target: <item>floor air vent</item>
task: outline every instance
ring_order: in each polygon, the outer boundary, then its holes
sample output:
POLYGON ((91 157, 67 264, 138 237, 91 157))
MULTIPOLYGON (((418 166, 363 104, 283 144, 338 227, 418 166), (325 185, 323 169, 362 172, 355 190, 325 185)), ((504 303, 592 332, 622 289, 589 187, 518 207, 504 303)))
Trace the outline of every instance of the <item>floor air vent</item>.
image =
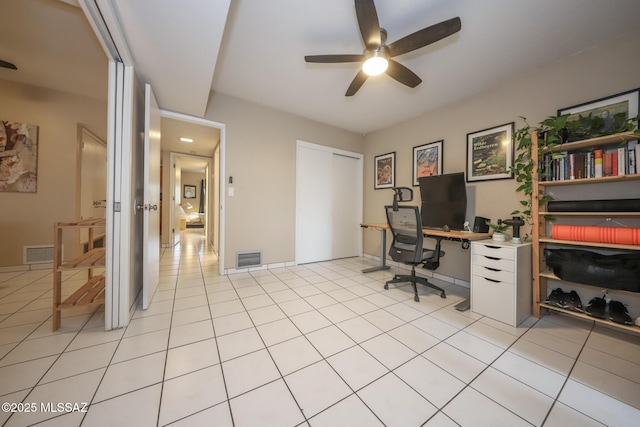
POLYGON ((23 246, 23 264, 30 264, 49 263, 53 262, 53 255, 54 249, 53 245, 38 245, 34 246, 23 246))
POLYGON ((262 265, 262 251, 249 251, 245 252, 238 252, 236 256, 236 268, 240 268, 257 267, 262 265))

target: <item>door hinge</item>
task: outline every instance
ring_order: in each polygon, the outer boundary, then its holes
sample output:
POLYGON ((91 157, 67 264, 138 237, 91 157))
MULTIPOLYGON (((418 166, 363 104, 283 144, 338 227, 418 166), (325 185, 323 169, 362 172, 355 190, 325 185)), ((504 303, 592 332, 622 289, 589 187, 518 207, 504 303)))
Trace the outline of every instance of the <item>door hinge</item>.
POLYGON ((121 202, 114 202, 114 212, 121 212, 121 202))

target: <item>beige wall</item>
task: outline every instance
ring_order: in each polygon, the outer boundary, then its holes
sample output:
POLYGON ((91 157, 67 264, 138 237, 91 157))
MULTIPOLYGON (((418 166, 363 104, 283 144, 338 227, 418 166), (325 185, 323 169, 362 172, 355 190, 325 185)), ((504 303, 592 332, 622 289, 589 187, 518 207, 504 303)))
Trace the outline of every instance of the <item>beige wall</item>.
MULTIPOLYGON (((635 53, 640 36, 639 29, 615 40, 539 69, 533 70, 474 96, 400 124, 365 135, 365 191, 364 196, 365 222, 385 222, 383 206, 392 200, 391 190, 373 190, 373 156, 396 151, 396 185, 412 186, 412 148, 416 146, 443 139, 443 173, 466 171, 466 134, 510 122, 515 122, 516 129, 524 124, 519 116, 526 117, 531 124, 536 124, 548 116, 555 116, 558 109, 582 103, 640 87, 640 61, 635 53)), ((467 184, 470 207, 475 207, 468 219, 472 221, 474 214, 494 219, 509 217, 511 212, 517 208, 521 195, 515 192, 516 180, 501 180, 467 184)), ((469 281, 469 253, 460 249, 459 243, 448 242, 443 245, 446 252, 437 273, 469 281)), ((381 252, 379 232, 365 231, 364 236, 364 253, 377 255, 381 252)), ((415 204, 420 204, 419 187, 415 187, 415 204)), ((469 79, 474 77, 471 69, 469 79)))
MULTIPOLYGON (((32 123, 39 126, 38 151, 37 193, 0 193, 0 267, 22 265, 23 245, 53 245, 53 226, 55 222, 75 220, 79 213, 77 205, 79 194, 76 187, 78 168, 78 124, 82 125, 101 138, 106 141, 106 122, 107 108, 106 101, 98 100, 21 84, 0 80, 0 91, 2 98, 0 105, 0 117, 4 120, 32 123)), ((65 255, 68 259, 73 253, 77 238, 69 233, 65 243, 65 255)))
POLYGON ((343 130, 218 93, 213 93, 207 111, 206 118, 224 124, 226 133, 226 176, 220 178, 225 182, 226 223, 225 248, 225 268, 234 268, 237 251, 263 250, 263 263, 269 264, 293 261, 295 257, 295 235, 296 141, 300 140, 363 154, 363 136, 343 130), (233 187, 235 194, 232 198, 228 196, 228 187, 233 187), (233 177, 233 184, 228 184, 229 176, 233 177))

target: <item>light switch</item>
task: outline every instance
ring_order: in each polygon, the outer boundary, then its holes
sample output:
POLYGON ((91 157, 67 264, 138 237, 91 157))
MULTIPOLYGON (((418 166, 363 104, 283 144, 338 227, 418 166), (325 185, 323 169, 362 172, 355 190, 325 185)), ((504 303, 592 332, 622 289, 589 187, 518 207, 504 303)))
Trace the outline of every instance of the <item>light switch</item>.
POLYGON ((233 187, 229 187, 228 190, 228 195, 229 197, 233 197, 234 195, 234 189, 233 187))

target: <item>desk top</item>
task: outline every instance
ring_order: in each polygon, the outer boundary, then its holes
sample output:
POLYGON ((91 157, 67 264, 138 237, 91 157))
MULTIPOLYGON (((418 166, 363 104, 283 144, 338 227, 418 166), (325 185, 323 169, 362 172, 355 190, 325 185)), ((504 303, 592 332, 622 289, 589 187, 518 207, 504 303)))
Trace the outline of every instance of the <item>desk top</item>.
MULTIPOLYGON (((480 240, 490 238, 490 233, 478 233, 453 230, 449 231, 437 230, 423 228, 423 235, 429 237, 442 237, 457 240, 480 240)), ((384 223, 360 223, 361 227, 366 228, 375 228, 381 230, 389 229, 388 224, 384 223)))

